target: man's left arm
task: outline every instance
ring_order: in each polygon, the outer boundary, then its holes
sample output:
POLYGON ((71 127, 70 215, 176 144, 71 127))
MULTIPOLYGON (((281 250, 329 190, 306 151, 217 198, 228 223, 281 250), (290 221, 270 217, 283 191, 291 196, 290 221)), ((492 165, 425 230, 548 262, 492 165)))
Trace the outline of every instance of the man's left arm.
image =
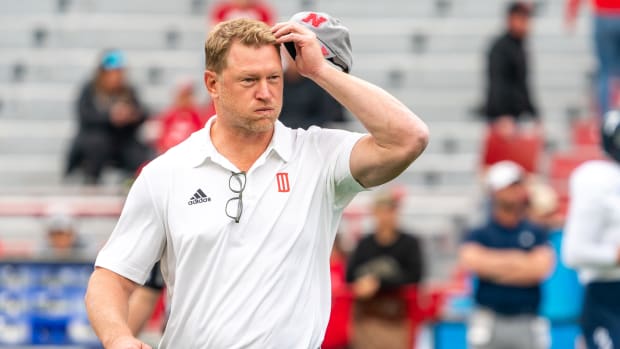
POLYGON ((365 187, 377 186, 390 181, 404 171, 424 150, 428 142, 429 133, 427 125, 401 102, 381 88, 363 80, 340 71, 330 65, 324 59, 318 42, 314 33, 298 24, 287 22, 274 26, 273 31, 279 43, 294 42, 297 50, 296 63, 299 72, 312 80, 324 89, 354 115, 363 124, 370 134, 359 140, 352 150, 350 158, 350 170, 354 178, 365 187))
POLYGON ((518 263, 513 263, 512 268, 494 280, 501 284, 513 286, 531 286, 542 283, 552 272, 555 265, 555 254, 549 245, 541 245, 528 252, 524 252, 518 263))

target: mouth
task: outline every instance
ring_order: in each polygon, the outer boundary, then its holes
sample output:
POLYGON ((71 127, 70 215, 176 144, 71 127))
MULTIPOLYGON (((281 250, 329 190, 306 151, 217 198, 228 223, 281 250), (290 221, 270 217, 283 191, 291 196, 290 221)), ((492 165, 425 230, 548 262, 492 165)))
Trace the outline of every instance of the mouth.
POLYGON ((268 113, 273 111, 274 109, 275 108, 265 107, 261 107, 263 108, 259 108, 255 109, 255 112, 262 113, 268 113))

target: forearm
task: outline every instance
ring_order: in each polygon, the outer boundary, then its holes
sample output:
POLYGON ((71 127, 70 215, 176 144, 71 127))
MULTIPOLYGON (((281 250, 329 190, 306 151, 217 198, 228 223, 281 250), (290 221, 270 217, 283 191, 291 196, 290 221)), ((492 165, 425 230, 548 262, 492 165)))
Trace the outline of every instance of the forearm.
POLYGON ((482 278, 494 280, 507 270, 511 262, 509 259, 493 250, 476 244, 466 244, 461 248, 460 255, 460 262, 465 268, 479 277, 482 278))
POLYGON ((508 270, 495 280, 496 282, 507 285, 516 286, 531 286, 539 284, 552 272, 555 263, 555 258, 554 253, 551 248, 544 246, 540 246, 531 251, 524 253, 520 256, 516 256, 514 262, 508 270))
POLYGON ((93 273, 90 279, 85 299, 86 308, 89 320, 97 335, 105 347, 117 338, 124 336, 133 336, 128 324, 128 304, 129 298, 135 286, 128 280, 125 282, 117 282, 121 277, 108 270, 98 268, 93 273))
POLYGON ((129 300, 128 317, 128 325, 134 335, 136 336, 140 333, 151 316, 152 315, 161 292, 157 290, 146 287, 138 287, 132 294, 129 300))
POLYGON ((381 147, 388 149, 396 149, 409 146, 414 139, 415 158, 423 151, 427 143, 428 129, 425 123, 403 104, 394 97, 379 87, 356 77, 339 71, 327 65, 311 78, 352 113, 365 127, 373 137, 376 144, 381 147))

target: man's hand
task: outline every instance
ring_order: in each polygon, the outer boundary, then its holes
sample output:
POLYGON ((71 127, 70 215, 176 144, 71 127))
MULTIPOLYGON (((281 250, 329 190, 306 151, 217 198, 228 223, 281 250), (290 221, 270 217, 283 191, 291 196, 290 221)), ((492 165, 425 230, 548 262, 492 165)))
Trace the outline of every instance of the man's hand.
POLYGON ((380 282, 375 276, 371 275, 366 275, 354 281, 353 288, 353 292, 357 297, 362 299, 366 299, 370 298, 374 296, 378 290, 380 286, 380 282))
POLYGON ((321 69, 329 66, 323 56, 320 44, 315 33, 299 24, 290 22, 279 23, 272 27, 272 31, 278 42, 282 44, 288 42, 292 42, 295 44, 296 54, 295 61, 298 72, 303 76, 310 78, 318 74, 321 69))
POLYGON ((118 102, 113 104, 110 111, 110 117, 112 124, 118 127, 122 127, 130 124, 136 120, 136 112, 134 107, 130 104, 126 102, 118 102))
POLYGON ((123 336, 117 338, 113 340, 108 344, 104 345, 106 349, 153 349, 148 345, 133 337, 129 336, 123 336))

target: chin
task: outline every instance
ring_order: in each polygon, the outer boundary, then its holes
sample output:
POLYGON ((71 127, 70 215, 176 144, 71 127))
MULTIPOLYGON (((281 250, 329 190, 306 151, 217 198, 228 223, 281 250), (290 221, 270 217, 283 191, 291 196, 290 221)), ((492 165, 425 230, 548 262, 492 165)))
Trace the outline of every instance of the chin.
POLYGON ((267 132, 273 130, 275 124, 276 118, 262 118, 258 120, 249 121, 247 124, 247 129, 252 132, 256 133, 260 133, 267 132))

